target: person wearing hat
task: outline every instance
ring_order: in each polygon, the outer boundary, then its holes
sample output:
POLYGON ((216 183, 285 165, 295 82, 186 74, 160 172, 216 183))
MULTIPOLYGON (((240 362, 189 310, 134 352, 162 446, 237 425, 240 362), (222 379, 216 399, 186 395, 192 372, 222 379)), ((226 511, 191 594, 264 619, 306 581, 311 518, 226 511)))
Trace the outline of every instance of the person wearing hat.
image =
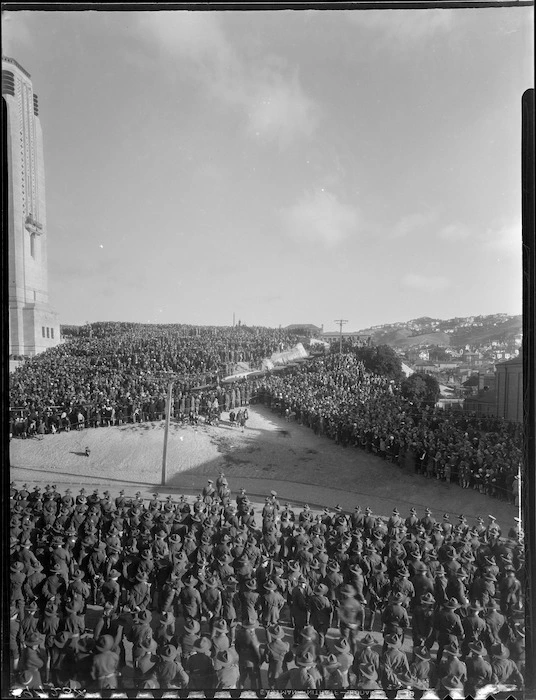
MULTIPOLYGON (((241 580, 243 587, 239 595, 242 618, 243 623, 248 620, 257 618, 257 612, 259 605, 260 594, 257 590, 257 581, 253 578, 245 578, 241 580)), ((236 578, 240 581, 239 577, 236 578)))
POLYGON ((322 675, 316 665, 315 659, 311 653, 307 651, 296 657, 296 667, 290 669, 279 677, 276 684, 277 690, 282 690, 290 686, 291 690, 316 690, 320 689, 322 682, 322 675))
POLYGON ((500 607, 501 611, 504 615, 509 616, 516 610, 521 601, 522 595, 522 588, 521 583, 517 577, 514 568, 510 565, 505 568, 503 577, 499 583, 500 607))
POLYGON ((282 609, 285 604, 285 599, 277 589, 276 583, 272 580, 268 579, 264 584, 264 591, 259 600, 260 606, 260 617, 262 625, 266 628, 279 623, 280 614, 282 609))
POLYGON ((467 679, 465 689, 467 693, 476 696, 479 690, 485 686, 490 684, 492 680, 492 669, 491 664, 483 658, 487 653, 484 644, 480 641, 473 641, 468 644, 469 654, 465 660, 467 671, 467 679))
POLYGON ((113 568, 109 571, 106 579, 100 588, 100 596, 103 604, 109 603, 112 607, 112 609, 117 610, 121 599, 121 587, 119 583, 121 575, 117 569, 113 568))
POLYGON ((474 601, 469 605, 467 616, 462 619, 462 625, 464 632, 464 636, 462 644, 462 652, 465 657, 469 652, 469 644, 483 638, 486 630, 486 625, 484 621, 480 616, 482 608, 478 601, 474 601))
POLYGON ((216 683, 216 679, 213 662, 211 655, 212 646, 211 641, 208 637, 203 636, 198 639, 194 645, 193 652, 188 658, 185 664, 185 670, 189 677, 189 682, 188 686, 189 690, 203 690, 214 689, 216 683))
POLYGON ((430 652, 428 646, 414 646, 413 650, 414 660, 411 662, 408 681, 408 685, 419 690, 424 690, 436 687, 438 679, 436 664, 431 659, 430 652))
POLYGON ((173 638, 172 642, 180 651, 183 665, 186 666, 188 657, 194 653, 195 644, 200 638, 200 633, 201 627, 198 621, 190 618, 185 621, 182 634, 173 638))
POLYGON ((464 700, 466 696, 463 680, 453 674, 449 674, 449 675, 442 677, 440 681, 438 691, 439 697, 444 697, 449 696, 453 700, 464 700))
POLYGON ((345 584, 339 590, 339 603, 337 607, 339 623, 339 628, 341 637, 348 640, 352 653, 355 653, 357 649, 357 637, 359 630, 363 628, 364 624, 364 609, 360 602, 355 598, 355 590, 350 584, 345 584))
POLYGON ((364 637, 359 640, 359 645, 360 647, 354 657, 353 671, 356 677, 359 677, 359 668, 364 664, 373 666, 378 673, 380 668, 380 656, 374 648, 376 642, 371 634, 367 633, 364 637))
POLYGON ((228 635, 228 629, 226 621, 223 619, 216 619, 213 624, 211 633, 212 647, 212 656, 215 657, 218 652, 229 649, 230 647, 230 641, 228 635))
POLYGON ((131 611, 143 611, 151 605, 152 599, 151 585, 147 573, 143 571, 139 571, 135 577, 135 582, 131 587, 127 595, 127 604, 131 611))
POLYGON ((308 605, 310 613, 310 623, 318 635, 320 649, 324 647, 327 634, 329 629, 330 621, 332 617, 333 606, 330 600, 327 596, 328 588, 325 584, 318 584, 309 598, 308 605))
POLYGON ((379 675, 378 668, 369 663, 360 663, 355 672, 356 682, 355 686, 357 690, 366 692, 374 690, 381 690, 381 686, 378 681, 379 679, 379 675))
POLYGON ((231 575, 225 579, 225 583, 221 592, 222 600, 221 617, 227 622, 229 640, 231 645, 234 645, 235 640, 238 615, 237 611, 240 606, 240 600, 238 592, 238 579, 231 575))
POLYGON ((9 645, 10 661, 10 669, 13 671, 17 671, 19 666, 20 652, 24 639, 21 629, 21 626, 19 620, 19 612, 16 607, 10 605, 9 645))
POLYGON ((30 671, 34 674, 34 680, 38 686, 42 686, 41 670, 45 666, 46 660, 45 661, 46 652, 41 646, 41 639, 39 635, 34 632, 25 637, 24 642, 25 645, 20 656, 19 667, 19 672, 30 671))
POLYGON ((24 616, 21 620, 20 625, 20 634, 23 642, 26 643, 27 638, 36 634, 38 630, 39 619, 37 616, 38 606, 35 600, 25 606, 24 616))
POLYGON ((409 663, 406 655, 401 648, 401 640, 398 634, 388 633, 384 635, 384 647, 380 659, 380 674, 381 684, 384 690, 388 691, 401 688, 405 686, 405 680, 409 674, 409 663))
POLYGON ((434 625, 436 632, 438 644, 437 663, 441 662, 444 648, 448 645, 454 644, 457 646, 464 633, 460 618, 455 612, 458 608, 458 603, 453 597, 445 602, 436 614, 434 625))
POLYGON ((513 685, 520 689, 523 687, 524 682, 523 675, 521 674, 517 665, 510 657, 510 651, 503 643, 497 643, 492 646, 490 652, 490 663, 492 671, 492 683, 495 685, 499 684, 504 685, 513 685))
POLYGON ((239 657, 240 683, 240 688, 245 689, 248 682, 251 690, 258 690, 261 686, 260 668, 262 661, 261 648, 259 640, 256 633, 257 622, 255 617, 244 621, 237 633, 235 648, 239 657))
MULTIPOLYGON (((341 671, 341 666, 335 654, 331 654, 323 658, 321 669, 323 674, 322 688, 328 690, 343 690, 349 688, 349 681, 345 679, 344 675, 341 671)), ((348 674, 346 674, 346 679, 348 678, 348 674)))
POLYGON ((10 687, 11 694, 15 697, 21 696, 22 697, 33 697, 35 691, 43 691, 43 686, 41 685, 40 674, 30 670, 24 670, 17 674, 15 682, 10 687))
POLYGON ((238 689, 240 678, 240 673, 238 663, 238 656, 235 651, 231 649, 218 651, 214 659, 214 668, 216 676, 216 683, 215 690, 238 689))
POLYGON ((524 675, 525 671, 526 656, 525 649, 525 628, 524 621, 515 621, 513 627, 514 639, 509 642, 508 646, 511 660, 515 662, 521 674, 524 675))
POLYGON ((291 661, 293 656, 290 650, 290 644, 284 641, 285 633, 283 629, 280 625, 275 625, 267 629, 267 640, 266 645, 262 648, 261 653, 262 662, 268 663, 268 683, 271 690, 275 689, 279 677, 287 671, 287 662, 291 661))
POLYGON ((401 591, 395 590, 390 595, 386 606, 383 611, 381 619, 384 634, 393 634, 398 635, 403 639, 406 630, 410 625, 408 613, 404 605, 405 597, 401 591))
POLYGON ((118 688, 118 677, 119 655, 115 649, 114 640, 111 635, 103 635, 96 643, 95 650, 92 661, 91 673, 91 677, 95 682, 96 686, 99 690, 106 689, 114 689, 118 688))
POLYGON ((452 642, 444 647, 442 660, 438 665, 438 673, 440 678, 452 674, 456 675, 465 683, 467 679, 467 668, 465 663, 460 660, 461 653, 457 642, 452 642))
POLYGON ((434 609, 435 601, 432 593, 428 591, 418 599, 418 604, 414 606, 412 618, 412 629, 413 643, 415 647, 425 646, 429 649, 432 647, 435 640, 434 619, 434 609))
POLYGON ((375 619, 377 611, 382 613, 390 592, 390 582, 387 576, 387 567, 382 563, 380 567, 376 567, 367 574, 368 592, 368 609, 370 613, 369 621, 363 627, 368 631, 373 631, 375 619))
POLYGON ((49 653, 48 666, 50 669, 50 681, 54 687, 64 688, 75 675, 76 663, 75 648, 71 643, 71 635, 66 631, 62 631, 57 633, 51 640, 49 647, 49 653))
POLYGON ((216 577, 212 576, 205 581, 205 587, 201 595, 201 615, 209 621, 209 625, 212 633, 213 623, 221 616, 222 604, 222 599, 219 580, 216 577))
POLYGON ((26 574, 24 571, 24 565, 22 561, 15 561, 11 564, 10 571, 10 605, 13 605, 23 612, 25 600, 23 592, 23 586, 26 579, 26 574))
POLYGON ((485 608, 491 599, 495 597, 496 591, 495 583, 496 581, 496 576, 486 570, 478 572, 480 573, 474 577, 470 589, 471 598, 474 600, 479 602, 481 606, 485 608))
POLYGON ((486 628, 483 638, 488 649, 494 644, 500 643, 500 633, 506 621, 506 617, 498 610, 498 606, 494 598, 490 598, 486 606, 483 618, 486 628))

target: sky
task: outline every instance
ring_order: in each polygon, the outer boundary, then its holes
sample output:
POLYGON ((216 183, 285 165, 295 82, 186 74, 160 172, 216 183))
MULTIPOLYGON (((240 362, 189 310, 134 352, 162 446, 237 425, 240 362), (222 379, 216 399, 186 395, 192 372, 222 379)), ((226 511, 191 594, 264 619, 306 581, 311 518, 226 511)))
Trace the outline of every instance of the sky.
POLYGON ((17 60, 32 75, 44 137, 50 302, 64 324, 111 321, 232 325, 233 315, 244 324, 275 327, 305 322, 336 329, 335 319, 348 319, 347 331, 426 316, 442 319, 492 313, 521 314, 521 96, 533 83, 533 11, 531 7, 461 10, 151 11, 147 12, 55 11, 3 11, 3 53, 17 60))

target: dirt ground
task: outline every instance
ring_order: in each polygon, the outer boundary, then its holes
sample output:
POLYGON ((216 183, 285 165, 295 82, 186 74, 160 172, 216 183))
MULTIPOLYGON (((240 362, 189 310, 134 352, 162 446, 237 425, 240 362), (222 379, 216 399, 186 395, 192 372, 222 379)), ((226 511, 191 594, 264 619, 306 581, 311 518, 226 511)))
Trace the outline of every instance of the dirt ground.
POLYGON ((276 413, 262 405, 249 406, 249 419, 245 431, 225 420, 217 427, 200 425, 196 428, 172 423, 169 431, 166 478, 162 487, 163 421, 107 428, 88 429, 11 442, 11 479, 29 486, 56 483, 60 489, 109 489, 113 495, 123 488, 128 496, 139 489, 146 498, 156 491, 162 495, 199 492, 209 478, 216 478, 221 468, 226 473, 233 494, 243 486, 252 499, 261 499, 273 489, 277 490, 280 501, 296 504, 309 503, 312 508, 340 504, 344 510, 352 511, 356 505, 371 507, 374 513, 388 516, 396 505, 404 516, 413 505, 420 514, 427 505, 438 518, 446 512, 456 518, 463 512, 471 524, 477 515, 494 514, 504 532, 511 527, 518 508, 471 490, 465 490, 456 485, 428 479, 356 448, 344 448, 293 421, 287 422, 276 413), (85 456, 85 447, 90 448, 90 457, 85 456))

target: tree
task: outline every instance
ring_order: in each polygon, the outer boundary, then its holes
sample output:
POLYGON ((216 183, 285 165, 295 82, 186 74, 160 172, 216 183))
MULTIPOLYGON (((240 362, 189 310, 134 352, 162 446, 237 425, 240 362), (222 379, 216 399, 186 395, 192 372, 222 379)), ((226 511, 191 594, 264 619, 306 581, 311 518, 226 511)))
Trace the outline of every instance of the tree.
POLYGON ((399 382, 403 376, 401 361, 393 349, 387 345, 379 345, 377 346, 367 346, 354 349, 356 355, 364 364, 367 370, 376 374, 381 375, 399 382))
POLYGON ((402 395, 410 401, 418 406, 425 405, 435 405, 440 394, 439 384, 436 378, 431 375, 421 372, 416 372, 402 381, 401 388, 402 395))

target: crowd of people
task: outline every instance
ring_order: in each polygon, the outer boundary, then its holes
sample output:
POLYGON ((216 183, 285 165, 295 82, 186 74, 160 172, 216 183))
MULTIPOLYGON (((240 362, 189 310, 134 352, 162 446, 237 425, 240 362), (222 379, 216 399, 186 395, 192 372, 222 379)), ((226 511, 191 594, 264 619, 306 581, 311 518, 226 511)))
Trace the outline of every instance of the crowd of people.
POLYGON ((15 438, 54 433, 62 430, 104 426, 162 419, 169 382, 173 380, 174 417, 187 416, 191 413, 206 413, 217 399, 222 410, 229 410, 246 404, 250 397, 247 385, 219 386, 221 380, 243 362, 250 367, 260 366, 262 360, 295 344, 297 338, 283 330, 240 326, 229 328, 166 326, 119 323, 97 323, 79 329, 63 343, 27 361, 10 376, 11 433, 15 438))
POLYGON ((284 376, 272 375, 256 380, 254 394, 262 402, 273 407, 290 420, 296 420, 312 429, 316 434, 325 435, 345 447, 354 446, 377 454, 398 464, 407 464, 422 476, 474 489, 493 497, 515 503, 518 496, 518 477, 522 459, 522 426, 492 418, 479 418, 461 411, 447 411, 434 407, 417 407, 402 395, 397 384, 384 377, 367 372, 363 364, 352 353, 325 357, 295 368, 284 376))
POLYGON ((10 484, 10 683, 12 691, 64 688, 104 691, 118 688, 212 690, 249 689, 341 690, 348 689, 397 691, 411 687, 416 697, 435 691, 439 697, 472 694, 486 686, 502 689, 522 688, 524 668, 524 553, 517 525, 503 534, 494 517, 470 519, 414 510, 401 514, 396 507, 388 518, 359 507, 347 514, 338 506, 314 513, 308 506, 281 505, 275 490, 256 508, 242 488, 233 496, 223 471, 196 497, 127 497, 123 491, 113 498, 109 491, 73 494, 48 485, 43 489, 10 484))

